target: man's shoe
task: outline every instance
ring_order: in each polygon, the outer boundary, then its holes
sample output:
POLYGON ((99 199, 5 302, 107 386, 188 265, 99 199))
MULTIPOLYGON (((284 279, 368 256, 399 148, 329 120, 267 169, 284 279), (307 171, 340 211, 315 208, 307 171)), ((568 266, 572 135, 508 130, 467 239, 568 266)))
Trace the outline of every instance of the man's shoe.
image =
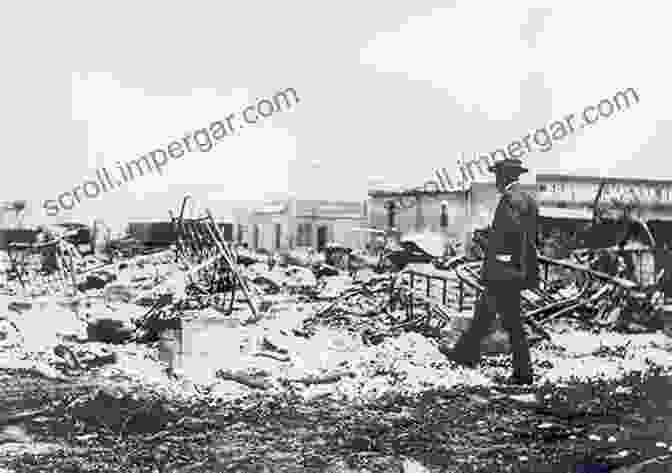
POLYGON ((450 361, 455 364, 465 367, 473 369, 479 365, 478 361, 468 360, 463 359, 457 355, 454 351, 445 349, 440 349, 440 352, 450 361))
POLYGON ((519 386, 529 385, 533 384, 533 377, 532 375, 524 376, 512 375, 506 382, 506 384, 510 385, 519 386))

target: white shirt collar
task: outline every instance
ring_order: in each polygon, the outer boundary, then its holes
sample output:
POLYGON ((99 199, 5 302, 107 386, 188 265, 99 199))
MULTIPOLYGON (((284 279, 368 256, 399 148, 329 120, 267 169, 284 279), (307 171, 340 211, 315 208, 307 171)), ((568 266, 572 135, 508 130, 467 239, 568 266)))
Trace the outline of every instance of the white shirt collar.
POLYGON ((519 181, 518 180, 514 180, 505 186, 503 194, 509 191, 513 188, 513 186, 519 183, 519 181))

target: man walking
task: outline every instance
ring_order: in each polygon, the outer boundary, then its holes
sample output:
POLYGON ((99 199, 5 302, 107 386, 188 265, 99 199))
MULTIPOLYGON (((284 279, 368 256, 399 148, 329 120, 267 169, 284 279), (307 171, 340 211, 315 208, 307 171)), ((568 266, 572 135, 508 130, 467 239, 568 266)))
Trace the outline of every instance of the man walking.
POLYGON ((488 238, 487 252, 481 274, 481 281, 485 289, 477 303, 471 325, 458 341, 452 351, 445 354, 452 361, 463 366, 476 367, 480 359, 480 342, 486 335, 497 313, 502 317, 503 325, 510 337, 513 359, 513 375, 510 381, 514 384, 532 384, 533 378, 529 348, 521 317, 521 290, 536 287, 538 282, 536 242, 538 207, 533 197, 520 190, 519 176, 527 171, 519 159, 505 159, 490 166, 489 171, 495 173, 497 189, 501 194, 488 238))

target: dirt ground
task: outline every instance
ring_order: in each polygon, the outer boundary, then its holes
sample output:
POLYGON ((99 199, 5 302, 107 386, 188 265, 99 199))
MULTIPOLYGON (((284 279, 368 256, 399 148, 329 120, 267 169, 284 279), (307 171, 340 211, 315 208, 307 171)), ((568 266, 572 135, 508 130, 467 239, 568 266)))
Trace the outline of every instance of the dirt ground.
MULTIPOLYGON (((54 350, 67 339, 58 334, 66 329, 76 334, 85 331, 79 312, 57 304, 35 304, 14 317, 25 337, 7 338, 0 359, 0 473, 45 472, 185 472, 464 473, 639 473, 672 472, 672 339, 663 333, 624 334, 566 321, 549 324, 551 340, 535 346, 532 351, 537 382, 532 387, 509 387, 503 382, 512 368, 503 345, 486 356, 478 369, 463 370, 450 365, 439 351, 436 340, 414 331, 389 333, 381 342, 364 343, 362 331, 321 327, 306 337, 305 323, 315 312, 313 305, 283 296, 273 300, 275 309, 253 323, 236 323, 214 309, 198 309, 201 325, 192 320, 184 326, 185 346, 162 359, 160 345, 167 341, 115 345, 78 339, 67 343, 86 367, 61 370, 65 359, 54 350), (295 381, 303 377, 332 375, 341 371, 352 374, 334 382, 305 386, 295 381), (175 353, 188 353, 180 369, 165 375, 175 353), (246 384, 216 374, 240 372, 255 382, 246 384), (275 356, 256 357, 262 349, 275 356), (190 379, 188 390, 179 383, 190 379)), ((111 305, 99 302, 87 309, 92 314, 120 319, 145 313, 148 308, 121 300, 111 305)), ((155 287, 161 271, 147 264, 144 272, 129 271, 126 287, 155 287)), ((346 321, 372 323, 371 317, 363 316, 346 321)), ((443 342, 460 331, 451 325, 443 342)))
POLYGON ((299 472, 491 472, 550 473, 611 470, 657 457, 660 462, 648 465, 646 471, 671 471, 672 463, 665 457, 672 443, 672 403, 669 396, 672 378, 653 368, 647 373, 634 373, 617 382, 573 382, 560 387, 551 384, 535 388, 477 387, 427 391, 417 396, 390 395, 362 404, 336 402, 325 397, 307 401, 290 391, 280 394, 257 393, 228 404, 205 396, 184 403, 142 393, 117 389, 107 381, 105 389, 92 377, 58 382, 27 371, 1 370, 3 433, 0 439, 0 471, 15 472, 299 472), (582 464, 593 464, 593 470, 580 470, 582 464))

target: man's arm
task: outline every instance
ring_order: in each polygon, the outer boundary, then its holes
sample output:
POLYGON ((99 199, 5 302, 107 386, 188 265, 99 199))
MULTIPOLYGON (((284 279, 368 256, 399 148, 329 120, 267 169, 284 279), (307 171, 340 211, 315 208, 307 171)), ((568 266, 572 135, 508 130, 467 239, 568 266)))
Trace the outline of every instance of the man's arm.
POLYGON ((529 239, 528 230, 522 227, 521 238, 520 237, 521 243, 520 260, 519 269, 519 277, 521 281, 527 280, 527 255, 528 251, 529 239))
POLYGON ((528 276, 527 271, 527 261, 530 243, 534 244, 532 238, 536 238, 536 235, 530 235, 531 227, 536 225, 536 215, 537 209, 536 204, 533 199, 522 193, 516 193, 509 196, 507 200, 511 218, 514 224, 518 229, 520 237, 519 240, 520 244, 519 259, 518 263, 512 272, 512 276, 517 280, 522 281, 526 280, 528 276))
MULTIPOLYGON (((538 245, 538 226, 537 226, 539 211, 538 205, 536 201, 532 196, 526 195, 528 214, 525 219, 525 224, 522 229, 523 233, 521 240, 522 245, 521 252, 521 266, 522 280, 525 281, 529 276, 528 271, 532 268, 528 268, 528 259, 530 255, 528 253, 531 251, 536 253, 538 245)), ((534 267, 533 271, 537 271, 534 267)))

